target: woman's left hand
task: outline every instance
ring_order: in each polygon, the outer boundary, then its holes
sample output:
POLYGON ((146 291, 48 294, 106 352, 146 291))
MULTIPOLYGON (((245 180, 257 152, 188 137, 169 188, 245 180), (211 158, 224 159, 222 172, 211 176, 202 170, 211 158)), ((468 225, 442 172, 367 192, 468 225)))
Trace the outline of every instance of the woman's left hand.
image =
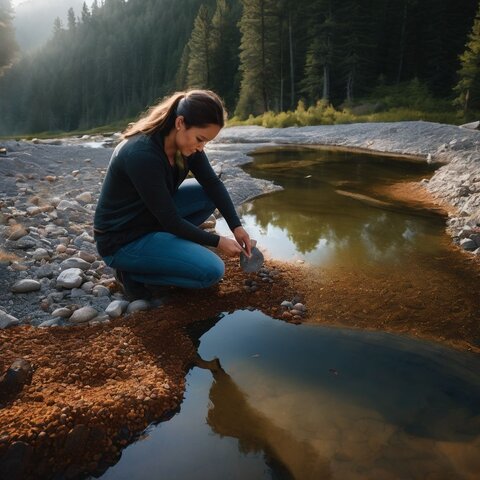
POLYGON ((245 252, 249 258, 251 255, 251 240, 248 233, 246 231, 242 226, 237 226, 233 231, 234 236, 237 242, 244 248, 245 252))

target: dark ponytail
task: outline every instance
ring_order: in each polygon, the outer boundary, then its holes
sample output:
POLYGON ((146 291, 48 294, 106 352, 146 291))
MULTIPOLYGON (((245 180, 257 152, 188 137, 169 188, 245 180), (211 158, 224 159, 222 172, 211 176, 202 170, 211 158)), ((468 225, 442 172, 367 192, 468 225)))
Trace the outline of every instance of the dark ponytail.
POLYGON ((192 90, 184 92, 177 92, 170 96, 164 99, 158 104, 150 108, 145 115, 136 122, 129 125, 123 134, 123 138, 128 138, 138 133, 151 134, 156 131, 163 131, 166 135, 174 127, 177 116, 183 116, 187 128, 194 126, 197 127, 204 127, 208 125, 213 124, 223 127, 226 120, 226 112, 222 101, 214 92, 207 90, 192 90))

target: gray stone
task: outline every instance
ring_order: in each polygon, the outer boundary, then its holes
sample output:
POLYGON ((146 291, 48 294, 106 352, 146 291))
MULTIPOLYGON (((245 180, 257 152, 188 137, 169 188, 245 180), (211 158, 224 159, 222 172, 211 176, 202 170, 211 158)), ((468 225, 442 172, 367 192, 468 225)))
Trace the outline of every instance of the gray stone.
POLYGON ((285 308, 292 309, 293 307, 293 303, 289 301, 283 301, 281 304, 281 306, 285 308))
POLYGON ((54 326, 58 326, 60 323, 60 319, 58 318, 54 318, 52 319, 43 321, 43 322, 38 325, 39 328, 48 328, 54 326))
POLYGON ((93 289, 93 295, 95 295, 97 297, 109 296, 110 295, 110 291, 107 287, 100 285, 96 285, 93 289))
POLYGON ((129 304, 129 302, 124 300, 113 300, 108 306, 105 311, 110 317, 115 318, 121 316, 126 310, 129 304))
POLYGON ((63 307, 55 309, 52 313, 52 316, 55 317, 64 318, 68 318, 72 315, 72 311, 69 308, 63 307))
POLYGON ((84 297, 89 295, 89 293, 80 288, 72 288, 70 292, 70 298, 79 298, 84 297))
POLYGON ((76 288, 80 286, 83 281, 83 273, 81 269, 77 268, 70 268, 61 272, 57 279, 57 287, 61 287, 69 289, 76 288))
POLYGON ((306 310, 306 308, 304 304, 300 303, 296 303, 293 307, 293 309, 294 309, 301 312, 305 312, 306 310))
POLYGON ((46 264, 39 267, 38 268, 35 272, 36 277, 40 279, 45 278, 49 278, 50 280, 54 276, 56 269, 52 264, 46 264))
POLYGON ((75 201, 61 200, 57 206, 56 205, 57 210, 62 211, 70 210, 74 210, 74 211, 82 209, 82 208, 77 201, 75 201))
POLYGON ((480 234, 477 233, 475 234, 470 235, 470 239, 475 242, 476 246, 479 247, 480 247, 480 234))
POLYGON ((128 305, 127 309, 127 313, 132 313, 140 311, 148 310, 150 307, 150 302, 146 300, 139 299, 132 302, 128 305))
POLYGON ((8 328, 12 326, 18 325, 20 322, 20 320, 13 316, 8 314, 0 309, 0 329, 3 329, 8 328))
POLYGON ((475 250, 477 247, 476 243, 472 240, 469 238, 465 238, 460 240, 460 245, 464 250, 471 251, 475 250))
POLYGON ((32 257, 36 260, 49 259, 50 257, 50 255, 46 249, 42 248, 38 248, 33 252, 32 257))
POLYGON ((460 125, 460 127, 473 130, 479 130, 480 128, 480 121, 476 121, 472 122, 460 125))
POLYGON ((70 323, 82 323, 90 321, 98 315, 98 311, 94 308, 90 306, 85 306, 73 312, 73 313, 69 319, 70 323))
POLYGON ((93 289, 95 285, 92 281, 86 281, 81 287, 81 289, 89 294, 92 293, 93 289))
POLYGON ((76 257, 72 257, 65 260, 61 262, 60 266, 61 270, 64 270, 73 268, 80 269, 84 271, 88 270, 90 267, 90 263, 80 258, 76 257))
POLYGON ((45 227, 45 231, 48 237, 54 237, 68 235, 68 231, 64 228, 53 224, 50 224, 45 227))
POLYGON ((92 203, 93 199, 92 193, 90 192, 83 192, 75 197, 75 200, 79 202, 86 203, 92 203))
POLYGON ((37 246, 37 242, 32 236, 28 235, 24 236, 14 243, 14 248, 25 250, 29 249, 34 248, 37 246))
MULTIPOLYGON (((80 258, 89 263, 92 264, 96 261, 97 261, 97 259, 96 255, 86 251, 81 250, 78 254, 80 258)), ((93 265, 90 266, 93 267, 93 265)))
POLYGON ((38 281, 31 279, 25 279, 17 282, 11 287, 11 291, 14 293, 26 293, 35 291, 40 290, 41 286, 41 285, 38 281))

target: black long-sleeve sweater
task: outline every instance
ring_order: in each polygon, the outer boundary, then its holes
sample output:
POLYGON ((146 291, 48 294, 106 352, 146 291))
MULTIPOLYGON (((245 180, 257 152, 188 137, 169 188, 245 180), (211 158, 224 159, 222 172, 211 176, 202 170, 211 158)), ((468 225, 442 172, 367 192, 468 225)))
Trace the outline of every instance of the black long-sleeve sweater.
POLYGON ((127 139, 117 146, 110 161, 101 191, 94 218, 94 231, 99 253, 103 256, 111 255, 122 246, 150 232, 157 231, 166 231, 200 244, 216 247, 219 241, 219 236, 202 230, 182 218, 179 214, 172 197, 190 170, 226 220, 231 230, 241 225, 233 204, 225 187, 213 170, 204 152, 198 152, 185 159, 183 167, 178 165, 171 166, 163 148, 164 137, 157 133, 150 136, 141 134, 127 139))

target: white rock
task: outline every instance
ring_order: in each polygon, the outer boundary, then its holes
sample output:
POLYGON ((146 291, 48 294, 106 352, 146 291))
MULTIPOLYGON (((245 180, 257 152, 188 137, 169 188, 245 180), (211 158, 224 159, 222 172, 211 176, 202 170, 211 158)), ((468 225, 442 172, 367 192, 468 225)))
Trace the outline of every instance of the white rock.
POLYGON ((88 203, 92 203, 93 199, 93 197, 91 192, 83 192, 75 197, 75 199, 79 202, 88 203))
POLYGON ((54 319, 47 320, 38 325, 39 328, 46 328, 59 325, 59 319, 57 318, 52 318, 54 319))
POLYGON ((41 285, 38 281, 31 279, 24 279, 17 282, 12 286, 11 291, 14 293, 26 293, 35 291, 40 290, 41 286, 41 285))
POLYGON ((4 329, 18 324, 20 323, 19 319, 13 316, 8 314, 0 309, 0 329, 4 329))
POLYGON ((81 209, 81 207, 77 201, 75 201, 61 200, 59 204, 58 204, 56 208, 61 211, 70 210, 77 210, 81 209))
POLYGON ((72 315, 72 311, 69 308, 63 307, 59 308, 58 308, 52 312, 52 317, 68 318, 72 315))
POLYGON ((123 314, 126 310, 129 304, 129 302, 124 300, 113 300, 108 306, 105 311, 109 316, 113 318, 118 317, 123 314))
POLYGON ((69 268, 60 273, 60 274, 57 278, 57 286, 70 289, 79 287, 83 281, 83 273, 81 269, 77 268, 69 268))
POLYGON ((69 320, 72 323, 82 323, 90 321, 98 315, 98 313, 96 309, 90 306, 85 306, 73 312, 69 320))
POLYGON ((301 303, 296 303, 293 307, 293 309, 297 310, 301 312, 307 311, 306 310, 306 306, 301 303))
POLYGON ((148 310, 150 307, 150 303, 146 300, 139 299, 132 302, 128 305, 127 309, 127 313, 132 313, 140 311, 148 310))
POLYGON ((80 258, 76 257, 72 257, 65 260, 61 262, 60 267, 63 270, 74 268, 80 269, 84 271, 88 270, 90 267, 90 263, 80 258))

